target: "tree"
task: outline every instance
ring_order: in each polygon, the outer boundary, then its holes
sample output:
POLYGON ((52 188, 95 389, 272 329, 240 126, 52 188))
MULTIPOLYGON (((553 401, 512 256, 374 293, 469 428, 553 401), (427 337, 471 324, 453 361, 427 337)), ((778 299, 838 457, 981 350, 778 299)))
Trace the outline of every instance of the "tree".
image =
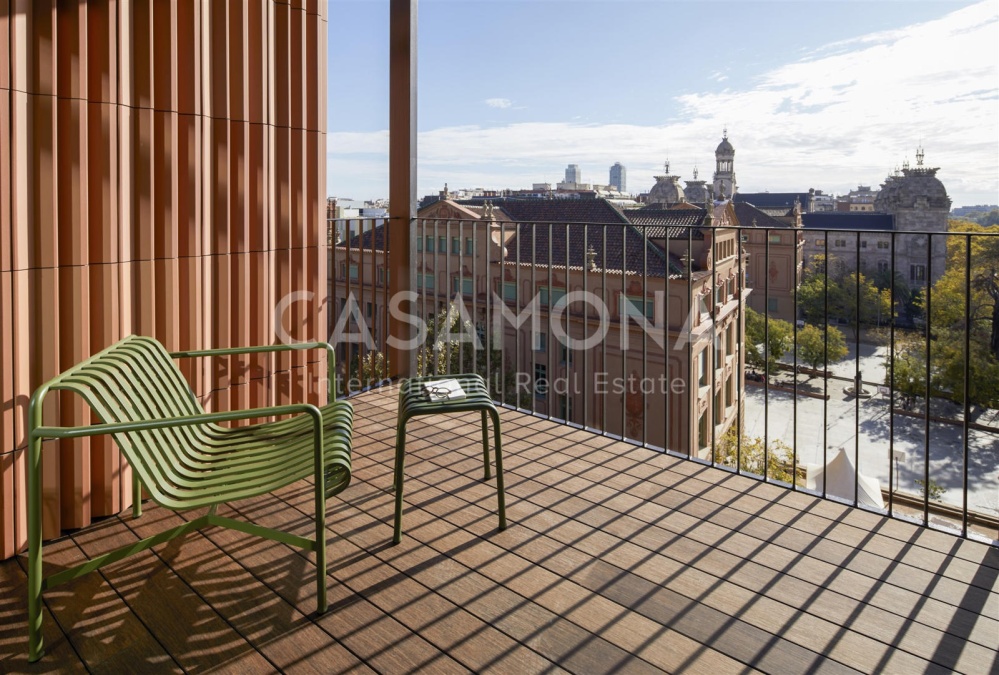
MULTIPOLYGON (((957 234, 948 238, 947 268, 930 290, 930 311, 925 335, 908 337, 897 342, 894 361, 895 387, 904 393, 924 395, 926 391, 927 342, 930 361, 929 393, 963 403, 966 384, 968 392, 968 404, 999 406, 999 236, 962 236, 957 234), (969 251, 971 262, 970 270, 967 263, 969 251), (965 370, 969 379, 965 383, 965 370), (968 352, 964 346, 967 338, 968 352)), ((999 235, 999 227, 984 227, 968 222, 951 220, 951 232, 976 234, 987 233, 999 235)))
POLYGON ((715 457, 717 463, 730 467, 736 467, 738 457, 738 467, 741 472, 764 476, 764 466, 768 478, 790 483, 794 482, 793 456, 791 448, 781 440, 777 439, 771 442, 768 450, 764 452, 765 446, 762 437, 751 438, 743 433, 741 443, 738 442, 739 436, 737 428, 733 424, 718 442, 715 457))
POLYGON ((840 361, 847 355, 848 351, 843 333, 835 327, 827 326, 824 330, 810 324, 798 330, 797 337, 797 355, 800 360, 814 369, 825 368, 830 364, 840 361))
POLYGON ((746 352, 747 362, 752 366, 774 372, 778 362, 793 345, 793 327, 789 322, 772 318, 746 307, 746 352))
POLYGON ((831 257, 828 265, 822 256, 816 256, 810 264, 799 287, 797 296, 799 308, 810 323, 824 324, 832 317, 843 319, 856 332, 861 324, 876 324, 892 317, 891 295, 890 290, 881 290, 861 272, 848 272, 831 257))

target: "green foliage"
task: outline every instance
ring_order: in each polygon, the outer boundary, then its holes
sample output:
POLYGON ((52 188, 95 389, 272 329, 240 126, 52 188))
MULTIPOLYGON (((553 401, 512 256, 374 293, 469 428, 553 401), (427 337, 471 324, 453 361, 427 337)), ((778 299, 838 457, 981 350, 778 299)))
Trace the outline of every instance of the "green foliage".
MULTIPOLYGON (((970 403, 993 407, 999 405, 999 237, 970 237, 953 236, 948 239, 948 257, 946 270, 932 287, 929 321, 930 394, 964 403, 966 361, 970 365, 967 385, 970 403), (967 336, 970 352, 966 354, 965 341, 967 336), (971 268, 966 264, 970 250, 971 268)), ((900 392, 925 396, 926 384, 927 341, 925 335, 909 335, 897 340, 895 355, 895 386, 900 392)), ((985 232, 999 232, 999 227, 986 228, 969 222, 951 220, 951 231, 976 233, 985 232)))
POLYGON ((362 388, 374 385, 389 377, 389 364, 387 359, 381 351, 366 352, 363 356, 357 356, 351 359, 348 371, 348 386, 358 385, 362 388))
MULTIPOLYGON (((941 501, 946 489, 936 483, 930 478, 928 491, 929 493, 929 499, 932 501, 941 501)), ((926 494, 927 490, 926 490, 924 481, 920 479, 915 480, 915 484, 921 488, 921 493, 926 494)))
POLYGON ((798 330, 797 337, 797 354, 799 360, 814 369, 824 369, 830 364, 840 361, 849 353, 843 333, 835 327, 828 326, 823 330, 816 326, 809 324, 798 330))
POLYGON ((778 362, 793 345, 793 327, 789 322, 772 318, 746 307, 745 327, 746 333, 746 358, 749 365, 762 369, 768 368, 770 372, 775 372, 778 362))
POLYGON ((741 472, 763 476, 766 466, 766 476, 789 484, 794 482, 792 463, 793 457, 791 448, 785 443, 778 439, 771 442, 768 451, 764 452, 765 447, 762 437, 751 438, 743 433, 741 443, 737 442, 739 438, 737 427, 733 425, 718 442, 715 457, 716 463, 735 468, 738 459, 738 466, 741 472))
POLYGON ((797 292, 799 308, 810 323, 823 324, 830 318, 844 319, 856 332, 861 324, 874 325, 889 320, 892 314, 890 289, 882 290, 861 272, 847 272, 832 256, 828 262, 821 256, 816 256, 810 263, 797 292), (828 279, 824 273, 829 268, 828 279))

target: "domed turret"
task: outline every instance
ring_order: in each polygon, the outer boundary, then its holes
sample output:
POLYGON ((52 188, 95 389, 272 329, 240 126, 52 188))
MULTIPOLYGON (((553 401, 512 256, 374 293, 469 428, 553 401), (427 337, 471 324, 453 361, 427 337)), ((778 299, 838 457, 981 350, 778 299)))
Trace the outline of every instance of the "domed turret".
POLYGON ((737 191, 737 186, 734 168, 734 159, 735 151, 727 136, 727 128, 723 133, 723 138, 715 150, 716 160, 716 169, 713 180, 714 193, 724 199, 732 199, 737 191))
POLYGON ((657 182, 652 188, 649 193, 649 204, 671 205, 688 200, 683 189, 679 184, 679 176, 673 175, 661 175, 655 177, 657 182))

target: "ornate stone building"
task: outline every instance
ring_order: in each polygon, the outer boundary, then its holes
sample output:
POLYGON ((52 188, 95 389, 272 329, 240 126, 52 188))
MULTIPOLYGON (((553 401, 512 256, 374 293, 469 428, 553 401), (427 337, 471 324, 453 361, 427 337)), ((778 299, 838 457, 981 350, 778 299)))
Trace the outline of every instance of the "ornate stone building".
POLYGON ((730 199, 737 193, 737 183, 734 168, 734 159, 735 151, 728 139, 726 128, 723 133, 723 138, 715 150, 716 162, 716 169, 713 179, 713 191, 716 198, 723 199, 730 199))

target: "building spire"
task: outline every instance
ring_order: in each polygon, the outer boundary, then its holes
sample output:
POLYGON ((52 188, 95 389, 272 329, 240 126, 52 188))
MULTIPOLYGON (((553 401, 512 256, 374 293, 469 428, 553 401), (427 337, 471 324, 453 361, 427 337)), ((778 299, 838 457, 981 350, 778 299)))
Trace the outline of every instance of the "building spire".
POLYGON ((924 152, 920 142, 920 145, 917 147, 916 156, 917 167, 922 167, 924 162, 924 152))
POLYGON ((698 178, 698 169, 696 165, 696 163, 693 170, 693 179, 696 181, 698 178))

